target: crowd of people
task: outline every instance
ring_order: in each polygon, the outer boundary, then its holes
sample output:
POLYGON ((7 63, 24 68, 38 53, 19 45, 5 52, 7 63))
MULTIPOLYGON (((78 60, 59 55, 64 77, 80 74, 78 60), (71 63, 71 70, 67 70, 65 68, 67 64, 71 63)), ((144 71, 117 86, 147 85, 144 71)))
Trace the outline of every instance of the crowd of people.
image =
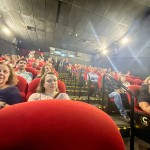
MULTIPOLYGON (((18 103, 22 102, 21 96, 16 86, 17 82, 17 76, 21 76, 29 83, 35 78, 41 78, 39 85, 37 89, 37 93, 33 93, 29 98, 28 101, 40 100, 53 99, 65 99, 70 100, 68 94, 64 93, 59 93, 58 86, 57 88, 57 83, 59 72, 66 72, 70 75, 76 77, 79 81, 80 86, 85 86, 89 80, 96 88, 95 92, 101 88, 98 83, 99 81, 99 77, 105 75, 103 74, 108 74, 112 76, 116 80, 120 81, 126 87, 132 83, 127 82, 126 79, 128 77, 133 77, 129 71, 125 74, 120 72, 112 71, 109 67, 108 69, 104 68, 88 66, 80 64, 71 64, 67 58, 60 60, 57 57, 53 59, 48 57, 48 60, 44 60, 44 56, 37 59, 34 57, 34 53, 30 53, 28 57, 21 56, 17 55, 1 55, 0 60, 0 106, 1 108, 18 103), (26 70, 27 66, 33 68, 38 74, 34 77, 32 73, 26 70)), ((106 80, 105 89, 108 93, 108 98, 114 98, 114 102, 116 105, 122 117, 129 123, 130 119, 125 108, 122 103, 122 99, 121 94, 125 94, 125 91, 114 86, 110 81, 111 80, 106 80)), ((140 95, 138 99, 139 101, 139 105, 144 112, 150 113, 150 77, 146 78, 141 87, 140 95)))

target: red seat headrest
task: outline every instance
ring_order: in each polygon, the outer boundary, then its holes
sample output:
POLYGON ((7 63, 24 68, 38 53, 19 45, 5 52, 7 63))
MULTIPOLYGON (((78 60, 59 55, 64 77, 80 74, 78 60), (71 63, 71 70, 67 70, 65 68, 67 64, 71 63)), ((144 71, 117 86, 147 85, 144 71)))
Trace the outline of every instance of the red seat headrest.
POLYGON ((18 82, 16 86, 18 88, 21 95, 23 99, 23 101, 26 101, 26 95, 28 87, 28 82, 22 77, 18 75, 17 74, 18 82))
MULTIPOLYGON (((36 88, 37 88, 40 81, 40 78, 35 78, 37 79, 32 80, 29 84, 27 93, 26 98, 28 101, 29 96, 34 93, 36 92, 36 88)), ((59 92, 64 93, 66 93, 66 87, 63 81, 59 80, 58 81, 58 86, 59 92)))
POLYGON ((34 68, 30 67, 26 67, 25 71, 26 70, 28 72, 32 73, 33 77, 33 79, 37 76, 37 72, 34 68))
POLYGON ((91 105, 82 102, 78 102, 69 100, 44 100, 46 101, 41 101, 27 102, 18 104, 2 109, 0 113, 0 118, 1 122, 0 129, 0 146, 2 150, 9 150, 7 149, 16 150, 101 150, 107 150, 111 149, 116 150, 125 150, 124 143, 116 125, 110 117, 104 112, 91 105))

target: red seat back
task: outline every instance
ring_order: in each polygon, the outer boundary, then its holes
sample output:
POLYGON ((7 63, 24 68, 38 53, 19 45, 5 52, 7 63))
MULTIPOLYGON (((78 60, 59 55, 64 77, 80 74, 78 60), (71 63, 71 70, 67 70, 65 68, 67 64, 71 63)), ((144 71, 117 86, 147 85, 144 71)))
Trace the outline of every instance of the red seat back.
POLYGON ((102 82, 103 76, 101 75, 99 76, 98 77, 98 88, 101 89, 102 87, 102 82))
POLYGON ((134 79, 134 84, 137 85, 141 86, 143 82, 141 79, 134 79))
POLYGON ((126 77, 126 81, 130 83, 131 85, 134 84, 134 80, 132 78, 128 77, 126 77))
MULTIPOLYGON (((131 85, 127 87, 129 88, 129 90, 137 97, 135 98, 134 99, 134 111, 136 112, 144 113, 146 112, 142 111, 138 104, 137 99, 138 95, 139 97, 140 91, 140 87, 142 86, 136 85, 131 85)), ((130 104, 131 102, 131 98, 129 94, 127 94, 127 97, 130 104)))
MULTIPOLYGON (((29 84, 27 93, 26 98, 28 101, 28 97, 29 98, 31 94, 35 93, 37 88, 40 81, 40 78, 35 78, 37 79, 32 80, 29 84)), ((58 80, 58 86, 59 92, 64 93, 66 93, 66 87, 64 83, 65 82, 63 82, 60 80, 58 80)))
POLYGON ((26 67, 25 71, 26 70, 28 72, 32 73, 33 77, 33 79, 37 76, 37 72, 34 68, 30 67, 26 67))
POLYGON ((16 85, 19 90, 21 95, 23 99, 24 102, 26 99, 26 95, 28 87, 28 83, 27 82, 24 78, 18 75, 17 74, 18 81, 17 85, 16 85))
POLYGON ((120 133, 116 125, 112 119, 104 112, 91 105, 81 102, 74 101, 68 100, 44 100, 46 101, 41 101, 27 102, 18 104, 2 109, 0 115, 1 124, 0 127, 0 145, 2 150, 64 150, 125 150, 125 146, 120 133))

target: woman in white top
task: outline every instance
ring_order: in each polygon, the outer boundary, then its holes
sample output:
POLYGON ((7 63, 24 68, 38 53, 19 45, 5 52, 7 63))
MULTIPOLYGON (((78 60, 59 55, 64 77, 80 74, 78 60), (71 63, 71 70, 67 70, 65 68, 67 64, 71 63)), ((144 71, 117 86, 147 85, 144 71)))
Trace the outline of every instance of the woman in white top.
POLYGON ((55 99, 63 99, 68 100, 70 99, 68 95, 65 93, 59 93, 58 86, 57 78, 54 73, 47 73, 43 75, 40 82, 38 87, 37 89, 37 93, 33 93, 29 98, 28 101, 40 100, 55 99))

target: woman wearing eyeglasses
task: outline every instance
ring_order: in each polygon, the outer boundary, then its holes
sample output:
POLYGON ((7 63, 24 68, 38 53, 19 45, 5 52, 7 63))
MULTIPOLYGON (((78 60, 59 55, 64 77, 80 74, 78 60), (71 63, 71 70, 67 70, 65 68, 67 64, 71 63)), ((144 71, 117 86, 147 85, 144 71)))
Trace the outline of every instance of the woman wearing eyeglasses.
POLYGON ((28 101, 40 100, 55 99, 64 99, 68 100, 70 99, 68 95, 65 93, 59 93, 58 86, 57 78, 55 74, 53 73, 48 73, 44 75, 43 75, 40 82, 38 87, 37 89, 37 93, 34 93, 29 97, 28 101))
POLYGON ((140 93, 140 94, 138 98, 139 105, 143 111, 144 111, 150 114, 150 76, 149 76, 144 80, 144 84, 141 86, 140 93))

